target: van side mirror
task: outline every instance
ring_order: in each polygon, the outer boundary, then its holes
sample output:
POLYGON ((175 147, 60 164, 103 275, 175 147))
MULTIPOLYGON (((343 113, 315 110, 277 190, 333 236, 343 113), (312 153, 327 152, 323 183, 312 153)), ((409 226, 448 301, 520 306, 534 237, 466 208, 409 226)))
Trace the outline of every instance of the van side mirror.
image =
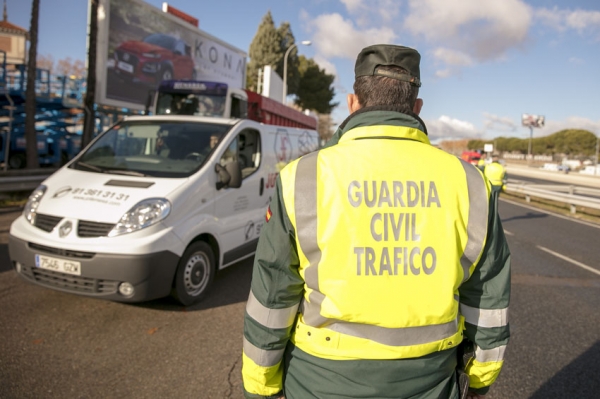
POLYGON ((216 185, 217 190, 227 187, 228 188, 240 188, 242 183, 242 178, 240 166, 238 161, 233 161, 223 166, 217 163, 215 166, 215 172, 218 174, 219 180, 216 185))

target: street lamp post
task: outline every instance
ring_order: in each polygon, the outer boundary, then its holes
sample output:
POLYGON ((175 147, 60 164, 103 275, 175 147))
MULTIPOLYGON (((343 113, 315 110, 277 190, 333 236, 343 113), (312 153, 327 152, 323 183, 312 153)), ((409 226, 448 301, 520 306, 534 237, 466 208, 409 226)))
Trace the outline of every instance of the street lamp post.
MULTIPOLYGON (((285 104, 287 103, 286 99, 287 95, 287 62, 289 54, 293 48, 297 47, 297 44, 295 43, 288 48, 284 56, 284 60, 283 81, 283 92, 282 103, 285 104)), ((301 44, 308 46, 311 45, 311 41, 307 40, 301 42, 301 44)))

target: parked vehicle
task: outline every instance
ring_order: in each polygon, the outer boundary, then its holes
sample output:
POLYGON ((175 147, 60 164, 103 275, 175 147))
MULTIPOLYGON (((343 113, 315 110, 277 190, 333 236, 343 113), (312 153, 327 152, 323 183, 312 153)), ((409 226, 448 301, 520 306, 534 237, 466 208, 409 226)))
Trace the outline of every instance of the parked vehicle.
MULTIPOLYGON (((41 166, 48 165, 59 165, 61 158, 60 144, 57 137, 45 130, 38 130, 37 135, 38 161, 41 166)), ((21 169, 26 167, 26 140, 23 128, 16 128, 11 131, 10 137, 8 161, 8 167, 12 169, 21 169)), ((5 162, 6 151, 5 147, 7 135, 7 130, 0 132, 0 162, 5 162)))
POLYGON ((146 37, 141 41, 127 41, 118 46, 114 52, 115 72, 122 77, 136 82, 143 83, 156 87, 161 81, 175 79, 195 79, 196 75, 195 66, 191 53, 191 46, 180 39, 166 34, 155 33, 146 37))
POLYGON ((74 159, 43 182, 31 195, 22 215, 11 224, 9 239, 9 255, 17 273, 26 280, 56 290, 123 302, 138 302, 166 296, 172 293, 184 305, 193 304, 206 296, 217 271, 253 255, 280 168, 295 158, 318 148, 318 136, 315 131, 262 124, 249 120, 187 116, 139 116, 127 117, 100 135, 74 159))

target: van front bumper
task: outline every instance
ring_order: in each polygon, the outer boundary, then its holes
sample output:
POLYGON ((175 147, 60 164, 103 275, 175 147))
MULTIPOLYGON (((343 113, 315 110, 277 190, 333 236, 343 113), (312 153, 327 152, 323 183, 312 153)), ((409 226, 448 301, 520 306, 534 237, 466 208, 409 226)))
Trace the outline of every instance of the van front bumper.
POLYGON ((140 302, 163 297, 170 294, 179 258, 175 253, 168 251, 162 251, 149 254, 131 255, 85 252, 45 246, 19 239, 11 234, 9 238, 9 253, 13 266, 19 275, 26 280, 45 287, 65 292, 123 302, 140 302), (55 258, 79 262, 81 266, 81 275, 74 275, 43 269, 36 267, 35 258, 36 254, 55 258), (130 283, 134 289, 134 293, 128 296, 119 293, 119 285, 125 282, 130 283))

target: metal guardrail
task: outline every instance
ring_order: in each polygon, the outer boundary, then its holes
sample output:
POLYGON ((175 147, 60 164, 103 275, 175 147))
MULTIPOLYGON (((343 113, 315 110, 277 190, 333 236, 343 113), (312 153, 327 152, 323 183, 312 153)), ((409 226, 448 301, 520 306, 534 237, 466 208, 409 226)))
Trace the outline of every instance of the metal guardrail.
POLYGON ((6 173, 0 173, 0 193, 4 193, 28 191, 33 191, 43 181, 56 171, 56 169, 48 169, 40 168, 42 169, 29 170, 25 169, 21 170, 10 170, 6 173))
POLYGON ((33 190, 40 185, 42 181, 46 179, 49 175, 44 176, 29 176, 7 177, 0 178, 0 192, 13 192, 26 191, 33 190))
POLYGON ((600 189, 596 189, 584 187, 557 185, 518 184, 508 182, 505 188, 507 192, 516 193, 524 195, 528 203, 532 197, 541 198, 567 204, 570 206, 570 213, 576 214, 576 206, 578 206, 600 210, 600 198, 594 198, 577 194, 585 194, 600 197, 600 189))

